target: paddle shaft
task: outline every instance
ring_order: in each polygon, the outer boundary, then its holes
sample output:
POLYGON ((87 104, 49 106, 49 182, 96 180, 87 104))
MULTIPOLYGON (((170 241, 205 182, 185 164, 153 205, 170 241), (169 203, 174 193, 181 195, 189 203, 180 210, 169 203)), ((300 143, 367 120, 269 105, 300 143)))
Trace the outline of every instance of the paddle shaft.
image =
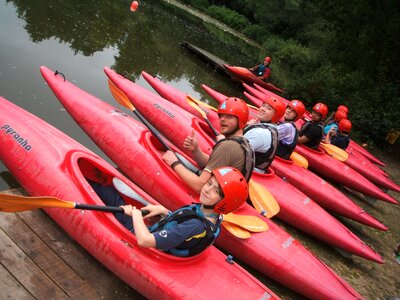
MULTIPOLYGON (((124 213, 124 212, 123 208, 119 207, 111 206, 93 205, 85 204, 75 203, 75 209, 90 210, 104 212, 120 213, 124 213)), ((148 212, 150 211, 145 210, 141 211, 143 216, 144 216, 150 213, 148 212)))

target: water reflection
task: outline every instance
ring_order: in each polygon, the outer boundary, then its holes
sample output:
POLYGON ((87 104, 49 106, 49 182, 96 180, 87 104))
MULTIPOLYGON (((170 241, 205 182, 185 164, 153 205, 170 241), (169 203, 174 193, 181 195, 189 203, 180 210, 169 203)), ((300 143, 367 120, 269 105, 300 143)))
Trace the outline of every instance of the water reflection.
MULTIPOLYGON (((145 87, 151 89, 140 76, 142 69, 154 75, 197 98, 207 98, 200 86, 203 83, 220 90, 226 94, 240 96, 241 90, 226 77, 215 72, 200 59, 180 47, 180 43, 186 40, 212 53, 233 64, 244 65, 252 65, 259 51, 236 38, 160 0, 144 1, 136 12, 132 13, 127 2, 107 0, 92 1, 64 0, 37 1, 19 0, 0 0, 0 90, 4 97, 45 120, 104 157, 63 109, 40 77, 39 66, 44 65, 64 73, 68 79, 83 89, 112 104, 118 106, 111 97, 106 84, 106 78, 102 71, 102 66, 110 66, 145 87)), ((7 186, 0 178, 0 188, 7 186)), ((0 164, 0 172, 6 169, 0 164)))

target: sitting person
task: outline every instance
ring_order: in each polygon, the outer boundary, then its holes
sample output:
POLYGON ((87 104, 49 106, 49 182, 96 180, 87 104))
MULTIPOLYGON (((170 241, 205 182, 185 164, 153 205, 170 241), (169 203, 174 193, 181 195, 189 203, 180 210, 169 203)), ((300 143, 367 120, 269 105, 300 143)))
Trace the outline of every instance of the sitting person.
POLYGON ((114 187, 101 185, 101 183, 89 182, 100 198, 109 206, 121 206, 126 214, 116 213, 115 216, 122 225, 135 234, 139 245, 146 248, 153 247, 176 256, 191 256, 199 253, 211 245, 219 234, 222 218, 219 214, 226 214, 235 210, 245 202, 248 196, 248 189, 247 182, 239 171, 231 167, 221 167, 212 171, 212 175, 206 184, 202 187, 199 198, 200 204, 187 205, 173 212, 160 205, 147 205, 140 210, 131 205, 127 205, 114 187), (165 217, 148 228, 143 220, 159 215, 165 217), (142 217, 142 210, 148 212, 147 216, 142 217))
POLYGON ((322 103, 318 103, 312 107, 311 120, 304 123, 300 130, 298 139, 297 144, 303 144, 308 147, 312 149, 317 149, 319 145, 323 138, 323 127, 322 122, 326 117, 328 113, 328 107, 322 103))
POLYGON ((272 59, 270 58, 272 57, 265 57, 264 62, 249 69, 251 72, 262 80, 264 80, 268 79, 271 73, 271 69, 270 64, 272 59))
POLYGON ((295 148, 297 144, 298 136, 298 131, 295 122, 301 118, 302 118, 305 111, 305 107, 303 103, 299 100, 292 100, 287 104, 286 109, 284 115, 284 121, 279 123, 277 128, 278 130, 279 142, 277 151, 276 155, 283 159, 289 160, 291 155, 295 148))
POLYGON ((254 171, 261 173, 265 173, 272 162, 277 150, 279 141, 278 135, 278 131, 276 124, 283 116, 285 112, 285 104, 280 100, 269 96, 260 107, 257 115, 257 119, 250 120, 244 130, 244 136, 249 142, 255 153, 255 166, 254 171))
POLYGON ((338 130, 334 127, 331 128, 327 134, 325 138, 325 143, 330 143, 344 150, 346 150, 348 146, 350 141, 350 137, 348 135, 352 127, 352 123, 347 119, 343 119, 339 122, 338 126, 338 130))
POLYGON ((341 110, 337 110, 334 115, 334 118, 328 122, 325 122, 324 131, 325 136, 332 127, 336 128, 337 131, 338 127, 338 123, 343 119, 347 119, 347 114, 345 111, 341 110))
MULTIPOLYGON (((339 105, 336 110, 337 111, 333 111, 330 115, 324 122, 324 126, 325 126, 332 123, 335 117, 336 112, 338 111, 342 111, 346 113, 346 119, 349 113, 349 110, 347 106, 343 105, 339 105)), ((339 119, 338 123, 340 121, 339 119)))

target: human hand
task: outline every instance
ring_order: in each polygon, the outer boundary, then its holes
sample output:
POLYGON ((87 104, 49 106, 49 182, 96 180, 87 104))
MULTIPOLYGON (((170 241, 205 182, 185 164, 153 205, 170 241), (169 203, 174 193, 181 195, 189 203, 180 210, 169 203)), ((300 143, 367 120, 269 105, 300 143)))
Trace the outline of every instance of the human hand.
POLYGON ((178 159, 174 153, 172 151, 168 150, 169 151, 166 151, 162 157, 162 158, 167 164, 171 166, 174 162, 178 161, 178 159))
POLYGON ((186 138, 183 144, 183 147, 188 150, 192 152, 196 150, 198 147, 198 141, 197 136, 195 130, 192 130, 192 134, 186 137, 186 138))
POLYGON ((216 140, 217 142, 223 139, 225 139, 225 136, 221 134, 220 134, 216 136, 216 140))
POLYGON ((252 118, 254 119, 250 119, 246 124, 246 126, 254 125, 255 124, 259 123, 259 119, 257 118, 252 118))
POLYGON ((149 204, 142 209, 145 210, 149 212, 144 218, 145 219, 150 218, 156 216, 160 216, 158 215, 164 216, 168 214, 168 210, 163 206, 161 205, 157 205, 149 204))

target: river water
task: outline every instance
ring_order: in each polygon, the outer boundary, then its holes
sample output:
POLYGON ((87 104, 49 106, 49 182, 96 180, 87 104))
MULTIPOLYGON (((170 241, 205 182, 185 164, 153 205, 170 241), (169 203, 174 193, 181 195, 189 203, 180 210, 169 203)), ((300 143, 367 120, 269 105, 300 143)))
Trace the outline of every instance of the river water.
MULTIPOLYGON (((134 13, 129 10, 130 3, 126 1, 86 1, 74 0, 10 1, 0 0, 0 95, 47 121, 103 157, 106 158, 69 116, 45 83, 38 68, 43 65, 63 73, 67 79, 92 94, 120 108, 111 97, 106 82, 106 77, 102 70, 104 66, 109 66, 145 87, 152 90, 140 76, 142 69, 195 97, 210 101, 199 85, 204 83, 228 95, 241 96, 241 89, 226 77, 216 72, 203 61, 180 46, 183 41, 188 41, 218 56, 233 65, 252 66, 257 60, 260 50, 227 33, 159 0, 141 1, 138 10, 134 13)), ((369 299, 382 299, 386 296, 398 296, 400 288, 399 266, 393 259, 393 250, 400 239, 399 209, 384 203, 372 206, 354 199, 362 207, 389 226, 391 230, 385 234, 350 221, 341 219, 350 229, 381 253, 386 261, 385 265, 378 265, 356 257, 350 260, 343 258, 331 248, 278 221, 275 221, 317 255, 362 294, 369 299)), ((250 271, 284 299, 300 299, 297 295, 252 270, 250 271)), ((15 185, 5 167, 0 162, 0 191, 15 185)), ((398 162, 386 171, 399 178, 399 166, 398 162)))
MULTIPOLYGON (((258 53, 257 49, 228 34, 161 1, 143 1, 136 12, 130 12, 128 1, 60 1, 56 0, 44 1, 0 1, 0 95, 40 117, 66 133, 103 157, 102 153, 73 121, 44 82, 39 69, 43 65, 63 73, 67 79, 92 94, 118 107, 109 93, 103 68, 105 66, 111 67, 143 86, 152 90, 140 76, 142 70, 154 75, 195 97, 207 99, 200 85, 204 83, 228 94, 237 95, 241 92, 228 78, 216 72, 202 60, 181 47, 182 41, 188 41, 217 55, 231 64, 244 65, 252 65, 258 53)), ((9 179, 4 166, 0 164, 0 190, 13 184, 9 179)))

